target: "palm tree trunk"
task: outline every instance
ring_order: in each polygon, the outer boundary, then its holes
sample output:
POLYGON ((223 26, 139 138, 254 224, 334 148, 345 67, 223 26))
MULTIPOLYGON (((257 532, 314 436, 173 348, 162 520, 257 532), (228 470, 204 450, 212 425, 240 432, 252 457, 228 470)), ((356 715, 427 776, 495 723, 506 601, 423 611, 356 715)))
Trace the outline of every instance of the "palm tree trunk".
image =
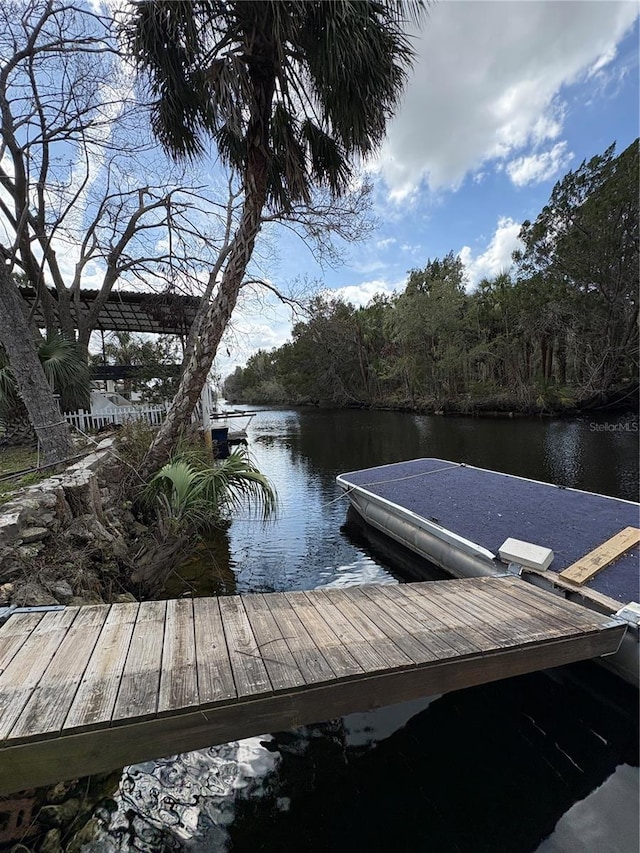
POLYGON ((69 458, 74 452, 68 425, 62 416, 37 354, 33 337, 22 309, 20 296, 6 266, 4 254, 0 251, 0 339, 6 350, 21 395, 41 446, 44 465, 69 458))
POLYGON ((236 304, 245 273, 252 256, 255 242, 261 226, 262 213, 267 199, 268 171, 270 157, 269 128, 275 85, 274 46, 269 37, 270 27, 267 22, 260 37, 253 33, 244 49, 255 58, 248 69, 252 87, 251 115, 246 134, 247 156, 244 174, 244 201, 240 223, 231 243, 227 262, 218 291, 201 322, 196 341, 184 367, 176 394, 166 418, 143 460, 140 471, 142 479, 149 479, 167 459, 182 430, 188 423, 206 381, 222 337, 227 327, 236 304))
POLYGON ((144 480, 157 472, 167 459, 183 428, 188 424, 210 370, 220 342, 235 307, 246 269, 252 254, 256 238, 261 226, 261 216, 266 197, 267 177, 267 157, 263 155, 250 158, 253 167, 247 181, 248 185, 240 224, 233 240, 228 260, 218 293, 212 301, 200 325, 199 336, 184 368, 178 389, 166 418, 143 460, 140 473, 144 480))

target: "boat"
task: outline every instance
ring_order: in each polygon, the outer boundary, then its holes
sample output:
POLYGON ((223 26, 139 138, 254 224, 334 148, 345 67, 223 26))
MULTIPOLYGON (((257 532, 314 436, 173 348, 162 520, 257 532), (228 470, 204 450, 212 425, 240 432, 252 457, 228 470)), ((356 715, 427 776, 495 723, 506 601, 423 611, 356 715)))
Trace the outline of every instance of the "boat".
POLYGON ((513 574, 592 609, 625 621, 628 627, 620 648, 614 656, 599 661, 625 680, 639 687, 640 553, 638 548, 640 508, 639 503, 538 481, 438 458, 423 458, 340 474, 336 481, 364 522, 457 578, 513 574), (585 557, 592 569, 585 572, 585 557), (581 566, 584 574, 576 578, 581 566))

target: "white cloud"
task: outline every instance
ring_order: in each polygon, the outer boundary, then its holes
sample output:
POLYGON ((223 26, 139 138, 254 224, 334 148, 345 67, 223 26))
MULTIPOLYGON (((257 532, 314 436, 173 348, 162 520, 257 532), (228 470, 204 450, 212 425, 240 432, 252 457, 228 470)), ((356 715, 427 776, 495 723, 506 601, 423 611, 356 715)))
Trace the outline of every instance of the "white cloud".
POLYGON ((459 186, 467 173, 496 158, 508 158, 532 145, 534 149, 560 137, 564 120, 563 87, 588 77, 612 61, 618 43, 632 25, 638 13, 636 3, 600 1, 550 2, 446 2, 433 5, 416 44, 418 60, 401 109, 390 125, 388 139, 375 166, 386 181, 390 197, 397 201, 410 199, 424 179, 433 188, 459 186))
POLYGON ((616 58, 617 52, 615 45, 611 45, 603 54, 598 57, 589 70, 588 75, 590 78, 597 75, 616 58))
POLYGON ((380 239, 375 244, 378 249, 385 249, 396 243, 396 238, 392 237, 380 239))
POLYGON ((224 378, 234 371, 237 366, 245 366, 248 358, 259 350, 269 351, 282 345, 291 338, 292 322, 292 311, 272 294, 245 293, 241 297, 240 301, 234 313, 232 323, 227 329, 217 353, 214 366, 215 370, 224 378))
POLYGON ((398 290, 404 287, 404 280, 396 282, 389 282, 383 279, 376 279, 353 285, 348 285, 332 291, 328 291, 327 296, 338 296, 357 307, 362 307, 369 303, 374 296, 378 294, 389 296, 398 290))
POLYGON ((573 152, 567 151, 567 142, 563 141, 556 144, 549 150, 527 156, 523 156, 511 161, 507 166, 507 172, 513 183, 519 187, 548 180, 554 177, 569 164, 573 156, 573 152))
POLYGON ((501 217, 498 222, 496 230, 486 250, 474 258, 471 247, 465 246, 459 251, 459 256, 464 265, 469 284, 469 289, 474 288, 483 277, 494 277, 510 268, 512 264, 512 252, 521 245, 518 236, 521 225, 509 217, 501 217))

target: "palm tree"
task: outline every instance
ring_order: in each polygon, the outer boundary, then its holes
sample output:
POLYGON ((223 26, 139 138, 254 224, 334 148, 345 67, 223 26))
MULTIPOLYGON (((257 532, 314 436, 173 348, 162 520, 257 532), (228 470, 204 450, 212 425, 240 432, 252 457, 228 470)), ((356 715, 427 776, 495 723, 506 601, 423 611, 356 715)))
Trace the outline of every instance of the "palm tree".
POLYGON ((152 478, 144 490, 143 497, 156 513, 157 522, 153 538, 146 542, 136 556, 136 566, 132 576, 134 583, 140 584, 148 594, 155 595, 162 591, 167 579, 198 540, 202 541, 213 530, 220 527, 228 513, 237 511, 244 506, 257 511, 265 521, 276 511, 277 501, 275 490, 265 475, 258 471, 245 450, 237 449, 226 460, 216 460, 212 465, 210 457, 194 452, 178 453, 152 478))
POLYGON ((172 0, 144 0, 137 4, 124 30, 130 52, 147 79, 154 100, 153 129, 166 148, 179 157, 195 157, 204 151, 208 137, 215 142, 221 159, 243 179, 244 199, 239 224, 232 240, 216 298, 210 304, 200 324, 198 341, 188 360, 170 412, 143 462, 143 474, 158 470, 192 412, 234 308, 265 210, 285 216, 295 202, 310 203, 314 187, 323 187, 336 197, 347 190, 355 161, 376 151, 384 137, 386 124, 398 103, 414 55, 404 25, 420 18, 425 3, 388 0, 172 0))
MULTIPOLYGON (((58 335, 51 335, 37 346, 37 356, 49 389, 59 396, 62 409, 67 410, 89 407, 89 397, 90 379, 88 367, 81 354, 76 343, 58 335)), ((2 430, 0 437, 0 444, 15 443, 35 443, 36 436, 42 440, 42 436, 47 434, 47 429, 39 431, 35 430, 27 408, 20 395, 16 376, 5 350, 0 345, 0 426, 2 430)), ((55 459, 44 457, 44 462, 57 461, 70 456, 74 450, 71 443, 62 456, 55 459)), ((55 420, 64 422, 56 404, 55 420)))
POLYGON ((212 464, 210 458, 203 458, 197 454, 182 454, 170 460, 151 480, 145 490, 147 499, 153 502, 157 513, 161 537, 180 534, 192 530, 205 532, 219 524, 226 511, 237 511, 244 505, 258 510, 265 521, 276 510, 276 494, 267 477, 257 470, 245 450, 237 449, 224 460, 217 460, 212 464))

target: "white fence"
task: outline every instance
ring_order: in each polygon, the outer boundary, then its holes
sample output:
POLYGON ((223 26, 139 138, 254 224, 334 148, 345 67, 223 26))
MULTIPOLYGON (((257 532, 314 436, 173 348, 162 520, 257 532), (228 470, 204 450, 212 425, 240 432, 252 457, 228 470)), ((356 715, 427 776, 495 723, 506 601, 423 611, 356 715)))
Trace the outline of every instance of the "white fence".
POLYGON ((94 413, 85 411, 81 409, 75 412, 65 413, 64 417, 70 424, 83 432, 95 430, 110 424, 121 424, 136 420, 145 419, 152 425, 160 425, 166 416, 170 403, 160 404, 161 405, 127 406, 117 406, 106 408, 94 413))

